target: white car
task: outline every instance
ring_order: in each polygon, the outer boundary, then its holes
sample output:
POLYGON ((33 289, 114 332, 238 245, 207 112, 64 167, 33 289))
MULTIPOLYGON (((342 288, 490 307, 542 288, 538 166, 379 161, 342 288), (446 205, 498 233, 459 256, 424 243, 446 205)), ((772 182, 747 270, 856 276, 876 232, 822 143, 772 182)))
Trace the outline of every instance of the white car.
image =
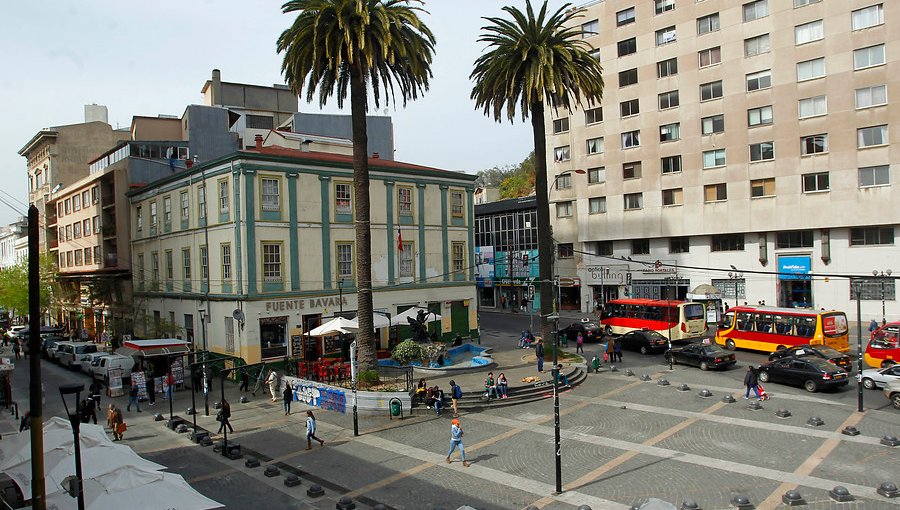
POLYGON ((886 398, 890 400, 894 408, 900 410, 900 381, 892 381, 886 385, 883 391, 886 398))
POLYGON ((89 353, 82 356, 79 361, 80 366, 82 372, 93 376, 92 363, 102 357, 108 356, 111 354, 107 352, 96 352, 92 353, 89 353))
POLYGON ((11 339, 16 338, 16 334, 20 331, 26 328, 26 326, 22 325, 15 325, 17 326, 12 326, 7 330, 6 335, 7 337, 11 339))
POLYGON ((900 381, 900 363, 883 368, 877 369, 867 369, 862 372, 862 383, 866 389, 873 389, 882 388, 892 381, 900 381))

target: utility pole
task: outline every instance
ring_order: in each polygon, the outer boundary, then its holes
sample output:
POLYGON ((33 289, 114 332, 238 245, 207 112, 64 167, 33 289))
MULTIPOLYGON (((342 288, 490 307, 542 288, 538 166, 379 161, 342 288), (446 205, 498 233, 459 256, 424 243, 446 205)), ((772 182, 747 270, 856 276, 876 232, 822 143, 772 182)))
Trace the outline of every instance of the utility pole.
POLYGON ((28 286, 29 308, 29 359, 30 379, 29 383, 31 455, 32 463, 32 510, 46 510, 44 467, 41 370, 40 357, 40 277, 39 226, 38 209, 32 204, 28 211, 28 286))

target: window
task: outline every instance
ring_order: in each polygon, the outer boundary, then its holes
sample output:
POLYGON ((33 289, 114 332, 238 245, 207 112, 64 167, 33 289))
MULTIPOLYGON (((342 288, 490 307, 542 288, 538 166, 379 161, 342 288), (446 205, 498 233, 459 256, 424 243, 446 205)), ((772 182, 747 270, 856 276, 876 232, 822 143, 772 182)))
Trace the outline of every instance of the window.
POLYGON ((71 199, 65 199, 64 204, 65 214, 70 214, 71 208, 71 199))
POLYGON ((414 277, 414 246, 412 242, 402 242, 402 249, 399 253, 399 277, 414 277))
POLYGON ((775 185, 776 183, 774 178, 767 178, 765 179, 761 179, 751 180, 751 198, 767 197, 775 196, 775 185))
POLYGON ((81 198, 80 194, 76 194, 72 197, 73 211, 79 211, 81 208, 81 198))
POLYGON ((850 237, 850 246, 876 245, 894 245, 894 230, 893 226, 884 226, 882 227, 851 228, 850 237))
POLYGON ((573 243, 558 243, 557 248, 558 258, 570 258, 574 257, 574 248, 573 243))
POLYGON ((229 214, 229 205, 230 201, 229 198, 228 179, 223 179, 218 181, 219 201, 219 210, 220 214, 229 214))
POLYGON ((858 148, 864 148, 874 146, 886 145, 888 142, 888 129, 887 125, 879 125, 881 126, 876 126, 861 128, 857 129, 858 137, 858 148))
POLYGON ((263 211, 280 211, 280 180, 276 178, 261 178, 261 191, 262 189, 261 203, 263 211))
POLYGON ((157 203, 154 201, 150 203, 150 225, 151 229, 155 229, 158 224, 157 207, 157 203))
POLYGON ((142 253, 137 255, 137 259, 138 281, 140 286, 142 287, 145 280, 145 275, 144 254, 142 253))
POLYGON ((640 130, 626 132, 621 134, 622 148, 629 148, 636 147, 640 146, 640 130))
POLYGON ((73 237, 74 239, 78 239, 82 237, 82 225, 80 221, 79 222, 75 222, 73 225, 73 237))
POLYGON ((670 238, 669 243, 669 253, 675 254, 680 253, 689 253, 690 249, 689 237, 676 237, 674 238, 670 238))
POLYGON ((663 61, 657 62, 656 66, 657 68, 657 74, 658 78, 661 78, 675 75, 678 73, 677 62, 677 58, 672 58, 663 61))
POLYGON ((827 114, 827 99, 825 95, 810 98, 806 98, 799 100, 799 118, 805 118, 824 115, 827 114))
POLYGON ((82 229, 85 237, 87 237, 91 235, 91 219, 84 219, 82 222, 82 229))
POLYGON ((665 12, 670 11, 675 9, 675 0, 654 0, 655 10, 655 14, 659 15, 665 12))
POLYGON ((638 72, 636 68, 631 69, 619 72, 618 76, 619 80, 619 87, 623 87, 635 84, 638 80, 638 72))
POLYGON ((274 126, 274 121, 273 117, 260 115, 255 115, 247 114, 245 119, 246 123, 246 127, 252 129, 264 129, 271 130, 274 126))
POLYGON ((751 127, 772 124, 772 106, 764 106, 758 108, 748 109, 748 126, 751 127))
POLYGON ((100 246, 94 246, 92 252, 93 250, 93 256, 94 264, 101 264, 100 250, 100 246))
POLYGON ((607 213, 606 202, 606 197, 593 197, 589 199, 589 213, 594 214, 607 213))
POLYGON ((823 0, 794 0, 794 7, 796 8, 801 7, 812 4, 821 2, 823 0))
POLYGON ((672 91, 665 92, 658 95, 659 109, 662 110, 672 108, 679 106, 679 93, 677 89, 672 91))
MULTIPOLYGON (((208 250, 207 246, 200 246, 199 251, 200 249, 201 274, 201 278, 205 281, 203 282, 208 282, 209 276, 209 265, 208 250)), ((188 276, 185 277, 187 280, 188 276)))
POLYGON ((588 184, 595 184, 605 182, 605 167, 594 167, 592 168, 588 168, 587 174, 588 176, 588 184))
POLYGON ((725 166, 725 149, 716 149, 709 151, 703 151, 703 169, 714 168, 721 166, 725 166))
POLYGON ((668 189, 662 190, 662 206, 676 206, 683 205, 683 188, 674 188, 672 189, 668 189))
POLYGON ((758 90, 771 88, 771 70, 767 70, 751 73, 746 75, 747 92, 758 90))
POLYGON ((165 250, 165 257, 166 267, 165 266, 166 273, 166 280, 170 281, 174 279, 174 274, 173 251, 171 250, 165 250))
POLYGON ((798 231, 778 232, 776 236, 776 240, 775 249, 781 249, 808 248, 813 248, 813 232, 810 230, 798 231))
POLYGON ((676 42, 676 28, 674 25, 656 31, 656 45, 660 46, 676 42))
POLYGON ((750 161, 754 162, 774 159, 774 142, 763 142, 750 145, 750 161))
POLYGON ((698 52, 699 58, 699 67, 705 67, 721 63, 721 52, 720 47, 715 47, 713 48, 705 49, 698 52))
POLYGON ((352 203, 351 185, 346 183, 335 183, 335 213, 347 215, 352 214, 351 207, 352 203))
POLYGON ((628 162, 623 164, 623 179, 636 179, 641 178, 642 172, 642 166, 640 160, 635 162, 628 162))
POLYGON ((101 224, 99 215, 92 217, 93 230, 94 234, 100 234, 101 224))
POLYGON ((593 138, 587 139, 586 144, 586 151, 588 155, 599 154, 604 152, 604 141, 603 137, 593 138))
POLYGON ((589 51, 589 55, 595 60, 599 62, 600 60, 601 62, 601 49, 599 48, 594 48, 589 51))
POLYGON ((594 252, 596 255, 607 256, 612 256, 614 252, 613 245, 613 241, 599 241, 592 243, 594 246, 594 252))
POLYGON ((724 234, 722 235, 713 235, 711 238, 711 251, 715 252, 720 251, 744 251, 744 238, 743 234, 724 234))
POLYGON ((603 116, 602 107, 597 107, 585 110, 585 121, 586 125, 602 122, 603 120, 603 116))
POLYGON ((142 211, 142 206, 136 206, 135 212, 136 220, 136 230, 139 235, 142 231, 143 222, 142 211))
POLYGON ((465 269, 465 243, 461 242, 452 242, 452 271, 457 272, 463 272, 465 269))
POLYGON ((634 255, 645 255, 650 253, 649 239, 633 239, 632 242, 631 253, 634 255))
POLYGON ((581 29, 582 39, 587 38, 599 34, 599 20, 593 20, 582 24, 581 29))
POLYGON ((718 31, 720 28, 720 21, 718 12, 709 15, 701 17, 697 19, 697 32, 699 36, 707 33, 718 31))
POLYGON ((885 63, 885 45, 883 44, 862 48, 854 51, 854 69, 856 70, 881 65, 885 63))
POLYGON ((570 189, 572 185, 571 173, 564 173, 558 175, 556 180, 557 184, 557 189, 570 189))
POLYGON ((809 193, 827 191, 830 189, 829 176, 829 172, 822 172, 821 173, 803 174, 802 179, 803 193, 809 193))
POLYGON ((825 62, 824 57, 807 61, 801 62, 797 64, 797 82, 819 78, 825 76, 825 62))
POLYGON ((187 280, 191 280, 191 266, 190 249, 182 249, 183 274, 183 279, 187 280))
POLYGON ((450 193, 451 203, 451 216, 456 217, 463 217, 464 209, 464 200, 462 192, 455 191, 450 193))
POLYGON ((553 133, 556 134, 567 132, 569 131, 569 117, 553 120, 553 133))
POLYGON ((220 244, 221 268, 221 272, 222 280, 226 282, 230 282, 232 278, 231 244, 226 243, 220 244))
POLYGON ((743 4, 743 21, 748 22, 768 16, 768 11, 767 0, 758 0, 743 4))
POLYGON ((702 135, 707 135, 724 132, 724 115, 720 114, 718 115, 701 118, 701 131, 702 135))
POLYGON ((207 196, 205 184, 198 187, 198 218, 201 220, 205 220, 207 217, 207 196))
POLYGON ((633 193, 629 194, 624 194, 624 210, 635 210, 642 209, 643 206, 642 193, 633 193))
POLYGON ((636 38, 632 37, 632 38, 627 39, 617 42, 617 53, 619 57, 631 54, 636 53, 636 38))
POLYGON ((78 249, 77 249, 75 250, 74 251, 74 264, 75 266, 79 266, 83 265, 83 254, 82 250, 78 249))
POLYGON ((571 217, 573 213, 573 203, 570 201, 556 203, 556 217, 558 218, 571 217))
POLYGON ((635 22, 635 7, 631 7, 616 13, 617 26, 623 26, 635 22))
POLYGON ((855 98, 856 108, 859 109, 888 104, 887 103, 886 94, 886 85, 878 85, 876 86, 866 87, 855 90, 855 98))
POLYGON ((874 26, 880 25, 884 23, 884 17, 883 4, 879 3, 871 6, 852 11, 851 16, 852 31, 860 30, 874 26))
POLYGON ((68 251, 66 254, 66 266, 69 267, 74 267, 73 251, 68 251))
POLYGON ((70 224, 71 225, 66 225, 66 229, 65 227, 66 233, 66 241, 68 241, 72 239, 72 225, 70 224))
POLYGON ((164 227, 167 229, 171 228, 172 218, 172 211, 171 196, 165 196, 163 201, 164 209, 164 227))
POLYGON ((554 159, 556 163, 570 160, 570 146, 566 146, 556 147, 554 150, 554 159))
POLYGON ((795 44, 800 45, 819 40, 824 39, 824 24, 822 20, 819 20, 799 25, 795 27, 795 44))
POLYGON ((680 123, 672 123, 660 126, 659 130, 660 136, 660 142, 674 141, 680 139, 680 123))
POLYGON ((398 213, 402 216, 412 216, 412 188, 400 187, 398 190, 398 213))
POLYGON ((859 183, 859 187, 862 188, 877 186, 884 186, 890 184, 890 173, 888 165, 883 165, 877 166, 859 168, 858 173, 859 183))
POLYGON ((157 285, 160 279, 159 270, 159 261, 158 252, 151 252, 151 261, 152 279, 151 281, 154 286, 157 285))
POLYGON ((713 82, 700 85, 700 91, 701 101, 706 101, 721 98, 723 94, 722 85, 722 81, 721 80, 713 82))
POLYGON ((188 220, 189 216, 189 196, 187 191, 183 191, 180 195, 181 205, 181 220, 184 222, 188 220))
POLYGON ((723 182, 718 184, 704 185, 704 198, 705 202, 714 202, 727 200, 727 185, 723 182))
POLYGON ((824 153, 828 151, 828 134, 820 134, 807 136, 801 138, 801 155, 808 155, 824 153))
POLYGON ((674 156, 661 157, 661 173, 663 174, 680 173, 682 170, 682 155, 676 155, 674 156))
POLYGON ((639 114, 640 109, 639 106, 639 100, 636 98, 631 100, 621 102, 620 107, 621 117, 627 117, 639 114))
POLYGON ((746 39, 744 40, 744 53, 745 57, 750 57, 761 54, 770 52, 770 39, 769 34, 764 34, 762 35, 746 39))
POLYGON ((263 276, 264 282, 282 282, 282 268, 281 243, 262 243, 263 261, 263 276))
POLYGON ((95 204, 99 203, 99 190, 98 186, 93 186, 90 191, 91 199, 91 204, 95 204))

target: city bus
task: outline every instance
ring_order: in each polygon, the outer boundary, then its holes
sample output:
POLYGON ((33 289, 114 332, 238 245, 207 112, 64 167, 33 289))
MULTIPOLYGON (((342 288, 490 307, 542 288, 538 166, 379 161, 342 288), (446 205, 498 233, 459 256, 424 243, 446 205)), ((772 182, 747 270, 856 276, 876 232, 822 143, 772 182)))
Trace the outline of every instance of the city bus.
POLYGON ((725 314, 715 336, 716 343, 730 350, 737 348, 766 352, 770 353, 785 348, 801 345, 825 345, 843 353, 849 352, 848 324, 845 312, 758 306, 740 306, 729 309, 725 314))
POLYGON ((607 335, 619 335, 636 330, 653 330, 673 341, 697 339, 703 338, 707 332, 705 307, 701 303, 676 300, 628 299, 617 299, 606 302, 600 314, 601 327, 607 335))
POLYGON ((900 322, 890 322, 880 327, 873 332, 870 340, 865 350, 864 359, 867 365, 874 368, 880 368, 889 366, 893 364, 900 363, 900 322))

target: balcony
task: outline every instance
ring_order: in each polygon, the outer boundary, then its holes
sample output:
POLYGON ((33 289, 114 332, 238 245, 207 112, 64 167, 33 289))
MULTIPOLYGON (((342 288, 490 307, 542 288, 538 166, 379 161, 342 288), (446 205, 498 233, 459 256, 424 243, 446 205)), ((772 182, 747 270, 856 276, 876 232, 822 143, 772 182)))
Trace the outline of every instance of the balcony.
POLYGON ((114 238, 116 235, 116 228, 115 223, 106 223, 102 225, 101 232, 104 239, 110 238, 114 238))

